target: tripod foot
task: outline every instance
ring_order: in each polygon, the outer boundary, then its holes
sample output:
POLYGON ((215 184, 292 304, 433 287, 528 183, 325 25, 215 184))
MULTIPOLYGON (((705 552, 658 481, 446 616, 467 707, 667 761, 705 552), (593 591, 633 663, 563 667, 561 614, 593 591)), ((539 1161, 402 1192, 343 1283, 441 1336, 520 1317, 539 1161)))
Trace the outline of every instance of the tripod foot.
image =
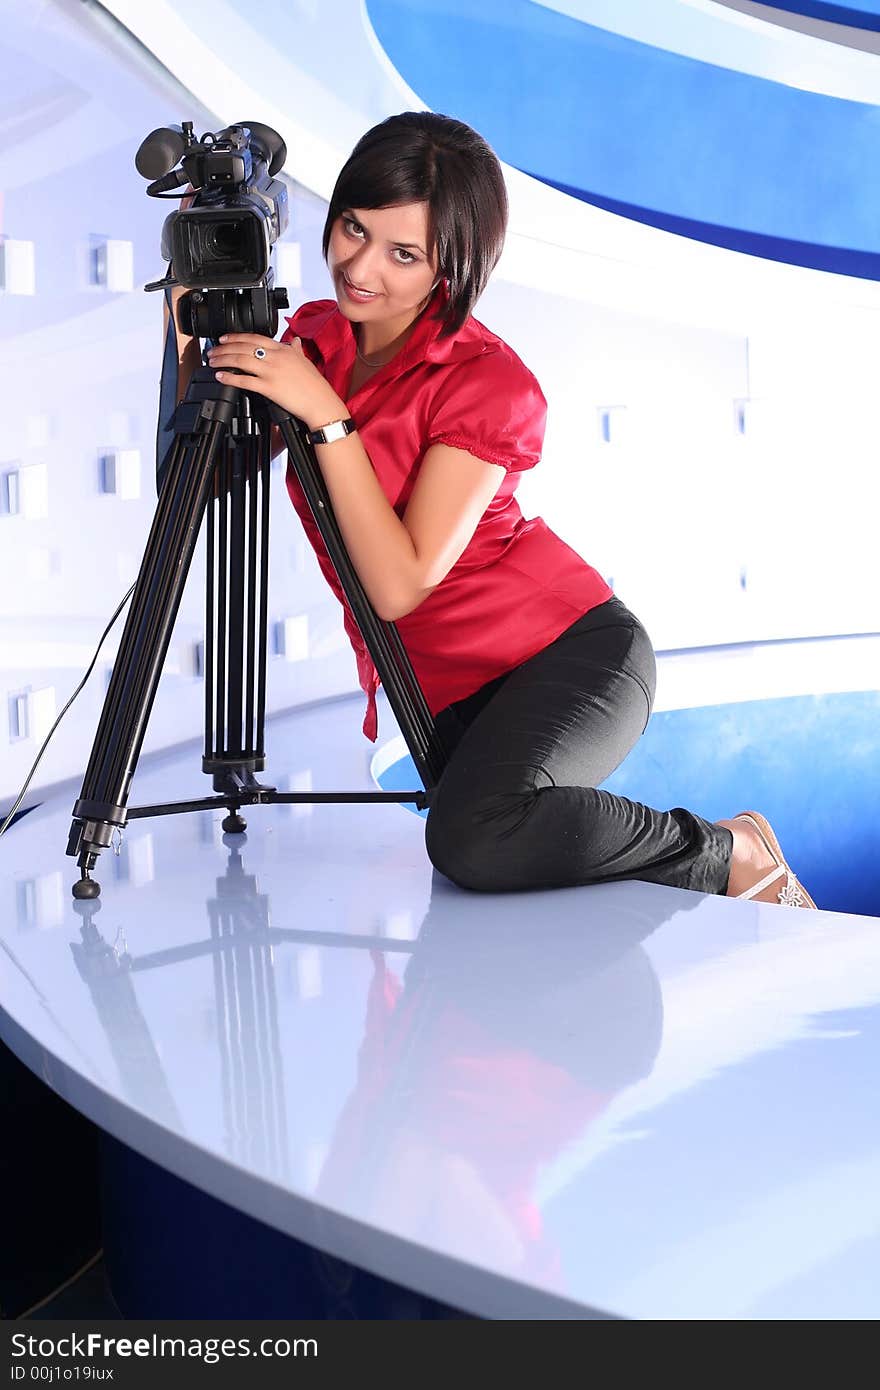
POLYGON ((72 889, 73 897, 78 900, 96 899, 100 895, 101 889, 99 883, 88 876, 87 872, 84 871, 82 878, 73 884, 72 889))
POLYGON ((238 809, 231 809, 229 815, 225 817, 222 823, 222 830, 228 834, 236 834, 243 833, 247 827, 247 822, 239 813, 238 809))

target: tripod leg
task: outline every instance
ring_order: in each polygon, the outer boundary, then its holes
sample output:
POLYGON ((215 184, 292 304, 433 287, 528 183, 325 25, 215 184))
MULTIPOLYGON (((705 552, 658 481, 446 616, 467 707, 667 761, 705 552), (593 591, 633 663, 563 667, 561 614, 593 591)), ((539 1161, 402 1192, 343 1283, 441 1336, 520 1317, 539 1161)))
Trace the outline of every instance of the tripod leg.
MULTIPOLYGON (((236 792, 273 790, 254 780, 264 765, 268 548, 269 429, 264 407, 243 395, 233 432, 227 438, 208 515, 205 692, 205 740, 202 770, 213 775, 214 791, 234 796, 236 792)), ((246 826, 236 807, 222 825, 227 834, 243 830, 246 826)))
POLYGON ((218 386, 211 372, 195 372, 185 403, 178 411, 179 422, 190 427, 188 432, 176 434, 150 533, 79 798, 75 805, 67 853, 77 856, 82 878, 74 887, 74 897, 96 897, 101 889, 89 876, 100 852, 110 843, 114 830, 125 826, 129 792, 191 561, 213 476, 215 456, 233 412, 236 390, 218 386))

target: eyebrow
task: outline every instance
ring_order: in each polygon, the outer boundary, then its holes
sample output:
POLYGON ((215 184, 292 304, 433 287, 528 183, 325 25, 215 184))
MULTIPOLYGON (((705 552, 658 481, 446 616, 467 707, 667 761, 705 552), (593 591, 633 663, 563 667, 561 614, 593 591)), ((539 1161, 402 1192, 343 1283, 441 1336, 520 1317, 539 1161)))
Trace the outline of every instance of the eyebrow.
MULTIPOLYGON (((391 244, 396 247, 400 247, 404 249, 413 249, 418 251, 427 258, 427 254, 423 248, 414 243, 408 243, 392 242, 391 244)), ((353 220, 359 223, 359 225, 366 226, 356 214, 357 209, 347 207, 342 210, 341 215, 351 214, 353 220)))

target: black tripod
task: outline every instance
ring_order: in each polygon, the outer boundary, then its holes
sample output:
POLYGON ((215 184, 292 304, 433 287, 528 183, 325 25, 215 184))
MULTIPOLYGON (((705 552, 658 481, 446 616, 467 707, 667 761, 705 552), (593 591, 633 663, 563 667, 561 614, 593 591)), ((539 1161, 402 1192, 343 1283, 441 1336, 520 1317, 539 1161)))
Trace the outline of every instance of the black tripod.
POLYGON ((74 898, 97 898, 101 885, 90 876, 99 854, 131 819, 225 806, 224 831, 236 833, 245 829, 242 805, 305 802, 410 802, 425 807, 446 759, 426 702, 395 626, 377 617, 350 562, 305 426, 295 417, 257 395, 217 382, 211 369, 196 370, 174 418, 174 439, 166 459, 158 503, 79 798, 74 808, 67 853, 78 858, 81 877, 73 886, 74 898), (280 792, 255 780, 263 769, 266 690, 270 437, 272 424, 279 426, 292 463, 425 789, 411 792, 280 792), (213 776, 214 797, 128 808, 130 788, 202 521, 208 509, 205 656, 205 737, 203 770, 213 776))

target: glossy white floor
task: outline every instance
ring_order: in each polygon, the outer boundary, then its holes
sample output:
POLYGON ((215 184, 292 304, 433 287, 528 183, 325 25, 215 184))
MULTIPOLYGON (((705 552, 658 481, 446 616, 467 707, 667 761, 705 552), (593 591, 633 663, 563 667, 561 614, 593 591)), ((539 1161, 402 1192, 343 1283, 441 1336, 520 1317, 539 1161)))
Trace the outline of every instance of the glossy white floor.
MULTIPOLYGON (((880 1111, 876 1103, 880 976, 877 918, 732 901, 636 882, 526 895, 469 896, 431 873, 421 819, 400 807, 371 805, 251 810, 247 836, 223 842, 217 815, 206 813, 131 823, 122 855, 101 856, 102 907, 78 915, 68 895, 74 861, 63 858, 74 789, 25 816, 0 843, 0 1037, 54 1088, 112 1134, 180 1176, 284 1232, 466 1311, 497 1318, 580 1317, 596 1312, 643 1318, 875 1318, 880 1312, 880 1111)), ((271 721, 267 779, 294 788, 355 788, 371 785, 357 699, 271 721)), ((195 749, 144 764, 136 776, 132 805, 206 793, 195 749)))

